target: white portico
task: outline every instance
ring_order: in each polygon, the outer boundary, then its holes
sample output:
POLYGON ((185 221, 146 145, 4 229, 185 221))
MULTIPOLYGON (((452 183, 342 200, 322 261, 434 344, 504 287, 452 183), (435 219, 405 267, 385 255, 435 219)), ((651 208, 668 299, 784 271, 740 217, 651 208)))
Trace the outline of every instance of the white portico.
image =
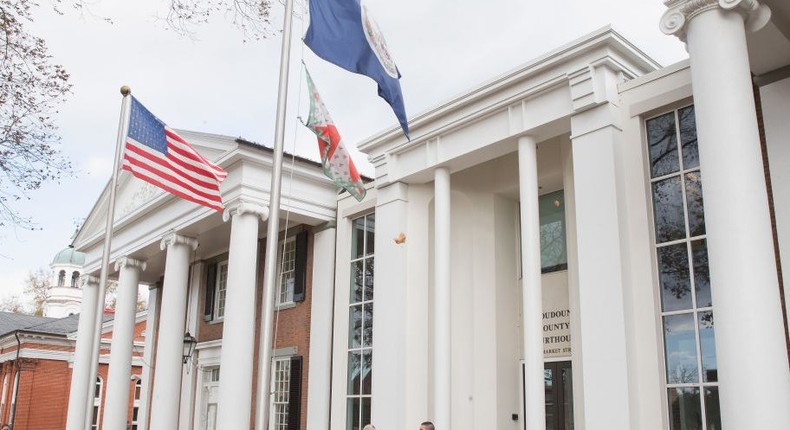
POLYGON ((339 203, 332 428, 346 428, 351 412, 362 408, 360 423, 386 423, 387 428, 409 428, 429 419, 442 429, 523 429, 544 429, 544 360, 573 362, 573 409, 564 412, 576 417, 576 426, 589 429, 626 429, 641 421, 629 404, 641 402, 633 394, 628 372, 629 353, 624 300, 623 224, 619 221, 625 208, 618 183, 622 109, 616 89, 620 83, 654 70, 658 65, 612 30, 606 27, 477 88, 470 93, 411 119, 412 140, 408 142, 394 128, 362 143, 359 149, 368 154, 376 169, 375 207, 344 199, 339 203), (348 296, 348 251, 344 249, 364 214, 375 214, 375 247, 376 269, 372 335, 372 411, 366 412, 365 382, 359 395, 351 388, 367 371, 363 362, 360 373, 345 355, 352 350, 354 296, 348 296), (539 196, 564 190, 551 206, 564 209, 563 219, 567 218, 567 265, 548 275, 541 263, 539 196), (564 297, 564 309, 551 314, 570 315, 571 344, 559 353, 545 355, 545 314, 553 305, 542 298, 564 297), (522 359, 526 389, 522 392, 522 359))
MULTIPOLYGON (((259 324, 256 318, 256 299, 260 294, 259 241, 264 238, 271 164, 271 150, 255 144, 227 137, 181 131, 182 136, 202 153, 230 173, 220 188, 226 210, 224 214, 178 198, 123 173, 120 178, 110 261, 114 263, 116 272, 109 276, 120 278, 118 308, 113 342, 108 393, 114 396, 106 405, 104 419, 105 428, 125 428, 127 421, 127 403, 121 394, 128 394, 129 375, 126 364, 132 353, 127 346, 126 313, 130 308, 125 292, 131 284, 144 283, 152 285, 153 305, 146 341, 146 363, 141 390, 145 403, 137 415, 151 419, 137 423, 138 427, 163 430, 199 428, 204 413, 197 401, 205 373, 201 364, 204 345, 188 361, 183 358, 185 333, 200 337, 196 327, 203 316, 196 297, 206 289, 206 261, 228 254, 227 291, 223 298, 224 318, 208 328, 224 327, 220 343, 210 342, 205 357, 221 357, 222 376, 219 380, 219 414, 216 418, 216 428, 247 428, 254 418, 250 414, 258 388, 253 383, 254 361, 259 324)), ((297 158, 292 176, 284 181, 281 213, 288 216, 288 227, 323 225, 334 220, 336 191, 315 162, 297 158)), ((98 276, 108 199, 106 191, 99 200, 74 241, 75 248, 86 253, 85 273, 98 276)), ((316 406, 328 401, 328 394, 314 393, 316 406)), ((328 368, 328 357, 313 364, 317 369, 328 368)), ((75 359, 75 369, 83 369, 82 358, 75 359)), ((84 370, 79 378, 90 378, 84 370)), ((297 351, 306 358, 309 351, 297 351)), ((316 378, 321 376, 322 370, 315 370, 316 378)))

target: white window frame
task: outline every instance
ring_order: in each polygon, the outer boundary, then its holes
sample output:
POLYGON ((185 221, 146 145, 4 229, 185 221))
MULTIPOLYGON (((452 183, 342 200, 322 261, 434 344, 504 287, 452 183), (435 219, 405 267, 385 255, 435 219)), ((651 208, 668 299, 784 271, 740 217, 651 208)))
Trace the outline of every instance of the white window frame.
POLYGON ((208 366, 202 367, 201 393, 202 399, 201 403, 199 425, 200 430, 217 430, 216 424, 218 403, 209 403, 210 393, 210 389, 218 390, 220 378, 221 378, 219 365, 208 366), (214 416, 209 416, 209 409, 213 405, 214 416))
POLYGON ((693 259, 691 243, 705 239, 707 248, 707 233, 695 236, 691 235, 685 177, 687 173, 701 172, 700 165, 690 168, 683 165, 683 156, 680 132, 680 124, 679 111, 695 105, 691 103, 686 103, 643 118, 646 168, 646 172, 648 180, 648 198, 650 206, 650 221, 653 251, 654 277, 654 291, 656 295, 656 310, 658 317, 657 323, 662 333, 660 337, 662 373, 662 397, 665 407, 664 412, 667 428, 670 428, 671 408, 669 394, 669 389, 697 388, 699 393, 701 424, 703 429, 708 429, 705 393, 706 388, 720 388, 720 381, 710 382, 703 381, 702 376, 703 371, 701 342, 699 324, 699 315, 706 312, 713 312, 713 306, 698 306, 696 294, 696 280, 693 274, 693 259), (693 316, 698 381, 689 383, 669 382, 667 378, 666 342, 663 333, 665 329, 664 318, 669 316, 689 314, 693 316), (664 311, 662 303, 660 279, 657 251, 663 248, 679 244, 686 244, 689 268, 690 295, 692 302, 690 309, 664 311), (657 242, 656 231, 655 211, 652 190, 653 184, 674 177, 680 177, 681 193, 686 237, 659 243, 657 242), (677 171, 652 178, 652 171, 647 122, 668 114, 673 113, 675 120, 675 129, 678 148, 679 165, 677 171))
MULTIPOLYGON (((352 307, 361 307, 363 310, 361 316, 363 323, 361 330, 363 334, 359 346, 351 347, 347 342, 346 351, 346 372, 348 369, 348 358, 351 353, 358 353, 363 357, 367 352, 372 358, 373 352, 373 344, 376 340, 372 339, 370 345, 365 346, 363 340, 366 327, 364 323, 364 310, 365 306, 371 306, 371 315, 374 299, 366 299, 364 292, 365 281, 363 280, 363 293, 360 301, 356 301, 353 295, 349 295, 347 309, 347 313, 349 320, 352 313, 352 307)), ((370 212, 351 218, 351 237, 353 241, 354 221, 365 218, 365 233, 363 239, 363 251, 361 256, 350 255, 349 266, 362 261, 363 267, 368 260, 373 260, 375 268, 375 247, 373 253, 367 253, 367 251, 373 244, 368 244, 368 217, 374 217, 372 232, 375 238, 375 212, 370 212)), ((345 402, 344 409, 348 411, 348 405, 351 400, 358 399, 360 403, 360 414, 362 414, 362 405, 365 399, 369 400, 372 408, 373 397, 371 392, 363 395, 361 388, 359 393, 355 394, 349 393, 347 388, 353 375, 346 374, 346 378, 344 391, 345 395, 345 402)), ((348 417, 346 412, 344 419, 344 428, 349 429, 352 423, 348 422, 348 417)), ((353 268, 349 272, 350 280, 353 283, 355 274, 353 268)), ((373 275, 373 284, 375 289, 375 269, 373 275)), ((346 327, 347 333, 350 331, 348 326, 349 322, 348 318, 346 327)), ((360 428, 366 424, 361 422, 361 415, 360 418, 360 428)), ((364 363, 360 362, 360 373, 364 363)), ((365 378, 360 376, 360 382, 365 378)), ((363 272, 363 279, 367 274, 363 272)), ((373 372, 371 367, 368 372, 373 372)))
POLYGON ((131 430, 136 430, 139 428, 138 417, 139 419, 140 400, 142 392, 142 379, 139 377, 133 377, 133 381, 132 385, 133 389, 133 404, 132 413, 129 420, 131 430))
POLYGON ((289 416, 290 392, 291 357, 277 357, 272 359, 271 368, 271 384, 270 423, 269 428, 273 430, 288 430, 289 426, 288 420, 289 416))
POLYGON ((97 376, 94 386, 93 410, 97 410, 95 417, 95 421, 93 421, 93 416, 92 419, 91 430, 99 430, 101 427, 101 412, 103 392, 103 388, 104 382, 102 376, 97 376), (98 386, 99 390, 98 396, 96 396, 96 386, 98 386))
POLYGON ((224 319, 225 311, 225 305, 227 288, 228 266, 228 260, 217 263, 214 297, 214 321, 220 321, 224 319), (223 277, 223 269, 224 271, 224 280, 223 277))
POLYGON ((291 236, 279 242, 278 249, 278 287, 275 300, 275 306, 280 307, 286 307, 294 305, 294 288, 296 273, 296 236, 291 236), (289 260, 284 260, 287 255, 289 260))

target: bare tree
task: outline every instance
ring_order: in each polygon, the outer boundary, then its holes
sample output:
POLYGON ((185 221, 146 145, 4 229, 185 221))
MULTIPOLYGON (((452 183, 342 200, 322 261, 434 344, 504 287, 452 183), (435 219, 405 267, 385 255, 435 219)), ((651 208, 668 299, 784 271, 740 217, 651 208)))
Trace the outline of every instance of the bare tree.
POLYGON ((9 295, 11 296, 6 296, 0 299, 0 311, 21 314, 28 314, 27 310, 18 295, 9 295))
MULTIPOLYGON (((39 5, 31 0, 0 0, 0 225, 11 225, 29 229, 37 227, 33 219, 19 212, 16 202, 30 198, 29 193, 40 188, 44 183, 55 182, 74 173, 71 163, 62 154, 59 147, 60 139, 53 116, 70 91, 69 75, 62 66, 54 63, 44 40, 30 32, 28 28, 33 19, 33 9, 39 5)), ((243 33, 245 39, 260 39, 272 35, 270 16, 272 0, 171 0, 165 20, 171 28, 181 34, 192 35, 194 26, 205 23, 218 14, 232 21, 243 33)), ((89 9, 89 0, 50 0, 51 6, 59 13, 64 13, 64 8, 72 8, 83 13, 89 9)))
POLYGON ((170 6, 166 21, 178 33, 191 36, 195 25, 207 23, 213 16, 220 14, 227 18, 242 31, 244 37, 258 40, 272 35, 270 11, 272 4, 271 0, 170 0, 170 6))
POLYGON ((46 303, 50 296, 53 286, 51 282, 51 274, 47 269, 40 268, 35 271, 29 272, 25 281, 25 287, 24 292, 32 300, 33 306, 33 314, 37 316, 43 316, 46 303))
POLYGON ((58 148, 59 139, 52 116, 70 89, 69 76, 62 66, 52 63, 44 40, 28 32, 27 27, 32 21, 32 8, 36 4, 27 0, 0 0, 0 226, 9 224, 32 229, 35 225, 31 219, 20 214, 14 206, 15 201, 29 198, 28 193, 39 188, 46 182, 57 181, 64 175, 72 172, 70 163, 63 157, 58 148))

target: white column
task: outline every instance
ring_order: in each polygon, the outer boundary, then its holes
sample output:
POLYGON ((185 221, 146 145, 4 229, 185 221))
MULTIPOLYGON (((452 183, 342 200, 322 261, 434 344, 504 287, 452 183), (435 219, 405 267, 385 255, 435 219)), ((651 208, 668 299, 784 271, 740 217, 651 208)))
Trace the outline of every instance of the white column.
POLYGON ((545 401, 542 304, 541 264, 540 257, 540 230, 538 201, 537 144, 532 136, 522 136, 518 141, 521 242, 523 321, 523 329, 525 372, 525 420, 527 430, 545 430, 545 401))
POLYGON ((190 253, 196 249, 198 244, 195 239, 171 233, 163 238, 160 247, 167 250, 162 298, 155 370, 155 379, 153 392, 150 429, 155 430, 175 430, 178 426, 180 392, 183 361, 183 339, 185 332, 185 321, 190 253))
POLYGON ((626 342, 623 272, 621 238, 621 221, 617 188, 616 148, 621 134, 620 128, 614 121, 620 116, 616 107, 609 103, 576 114, 571 118, 574 202, 576 226, 576 240, 574 244, 576 251, 577 292, 573 296, 579 303, 571 305, 579 310, 577 317, 580 338, 577 344, 582 347, 574 350, 574 371, 581 370, 582 383, 574 386, 575 398, 582 398, 584 415, 578 425, 588 430, 626 430, 631 428, 629 400, 628 369, 626 342))
MULTIPOLYGON (((259 222, 259 218, 266 218, 268 211, 263 207, 238 200, 228 205, 223 215, 224 220, 232 219, 228 263, 228 272, 220 368, 221 370, 217 418, 217 429, 248 429, 250 425, 250 417, 252 405, 253 367, 255 328, 256 277, 259 222)), ((259 371, 268 372, 268 367, 259 371)), ((266 239, 276 241, 277 237, 266 239)))
MULTIPOLYGON (((373 361, 375 369, 385 369, 373 372, 372 396, 373 396, 371 421, 375 423, 387 423, 388 428, 405 429, 416 427, 414 423, 407 421, 407 364, 408 360, 407 335, 408 318, 407 301, 407 243, 397 243, 394 239, 407 231, 408 184, 398 182, 377 189, 375 217, 375 290, 373 318, 373 361)), ((449 364, 443 365, 449 373, 449 364)))
POLYGON ((146 317, 145 345, 143 355, 143 366, 141 378, 142 382, 141 390, 140 405, 138 412, 138 430, 146 430, 148 427, 148 418, 150 414, 150 403, 152 388, 152 366, 155 354, 156 343, 155 335, 157 331, 159 308, 159 297, 160 289, 155 285, 149 286, 148 305, 146 317))
POLYGON ((451 197, 450 174, 449 169, 445 167, 440 167, 435 170, 435 194, 434 198, 435 214, 434 226, 435 236, 435 254, 434 263, 435 267, 434 328, 434 368, 435 422, 436 426, 441 429, 452 429, 451 416, 451 327, 451 295, 450 291, 451 275, 450 261, 451 251, 451 197))
POLYGON ((77 334, 69 397, 66 430, 83 430, 86 419, 86 400, 94 385, 90 373, 93 350, 99 279, 95 277, 86 275, 81 277, 82 289, 82 296, 81 311, 79 317, 77 334))
POLYGON ((313 238, 313 257, 311 297, 309 366, 308 372, 310 380, 307 396, 307 430, 324 430, 329 428, 332 351, 332 346, 334 273, 336 230, 334 222, 326 224, 324 228, 314 233, 313 238))
POLYGON ((133 349, 136 310, 140 272, 145 270, 146 263, 129 257, 122 257, 116 262, 115 269, 120 272, 115 313, 114 317, 110 358, 107 381, 107 393, 105 400, 102 428, 106 430, 125 430, 128 418, 132 355, 133 349))
MULTIPOLYGON (((197 352, 193 350, 193 355, 182 367, 181 407, 179 418, 179 430, 189 430, 194 428, 195 408, 200 406, 195 404, 196 394, 196 389, 201 372, 198 371, 197 362, 197 352)), ((195 337, 197 335, 198 327, 198 319, 203 317, 203 313, 198 310, 198 303, 201 296, 201 292, 200 288, 190 288, 188 292, 188 300, 185 330, 195 337)), ((205 279, 206 273, 206 263, 199 263, 192 266, 191 274, 190 285, 196 286, 200 285, 202 279, 205 279)))
POLYGON ((721 0, 714 4, 701 5, 686 1, 679 2, 685 9, 670 9, 665 16, 683 17, 687 22, 674 32, 681 35, 685 30, 690 60, 700 158, 714 318, 722 424, 728 429, 790 428, 790 375, 781 310, 771 226, 746 39, 746 27, 753 31, 765 24, 767 9, 753 0, 721 0))

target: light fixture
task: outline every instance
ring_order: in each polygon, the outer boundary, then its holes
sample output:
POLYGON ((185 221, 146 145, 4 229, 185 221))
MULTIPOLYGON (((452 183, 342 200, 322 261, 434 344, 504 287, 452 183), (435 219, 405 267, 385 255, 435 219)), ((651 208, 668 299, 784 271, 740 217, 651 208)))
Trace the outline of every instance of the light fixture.
POLYGON ((198 340, 187 331, 184 336, 183 343, 183 362, 185 365, 191 357, 195 349, 198 340))

